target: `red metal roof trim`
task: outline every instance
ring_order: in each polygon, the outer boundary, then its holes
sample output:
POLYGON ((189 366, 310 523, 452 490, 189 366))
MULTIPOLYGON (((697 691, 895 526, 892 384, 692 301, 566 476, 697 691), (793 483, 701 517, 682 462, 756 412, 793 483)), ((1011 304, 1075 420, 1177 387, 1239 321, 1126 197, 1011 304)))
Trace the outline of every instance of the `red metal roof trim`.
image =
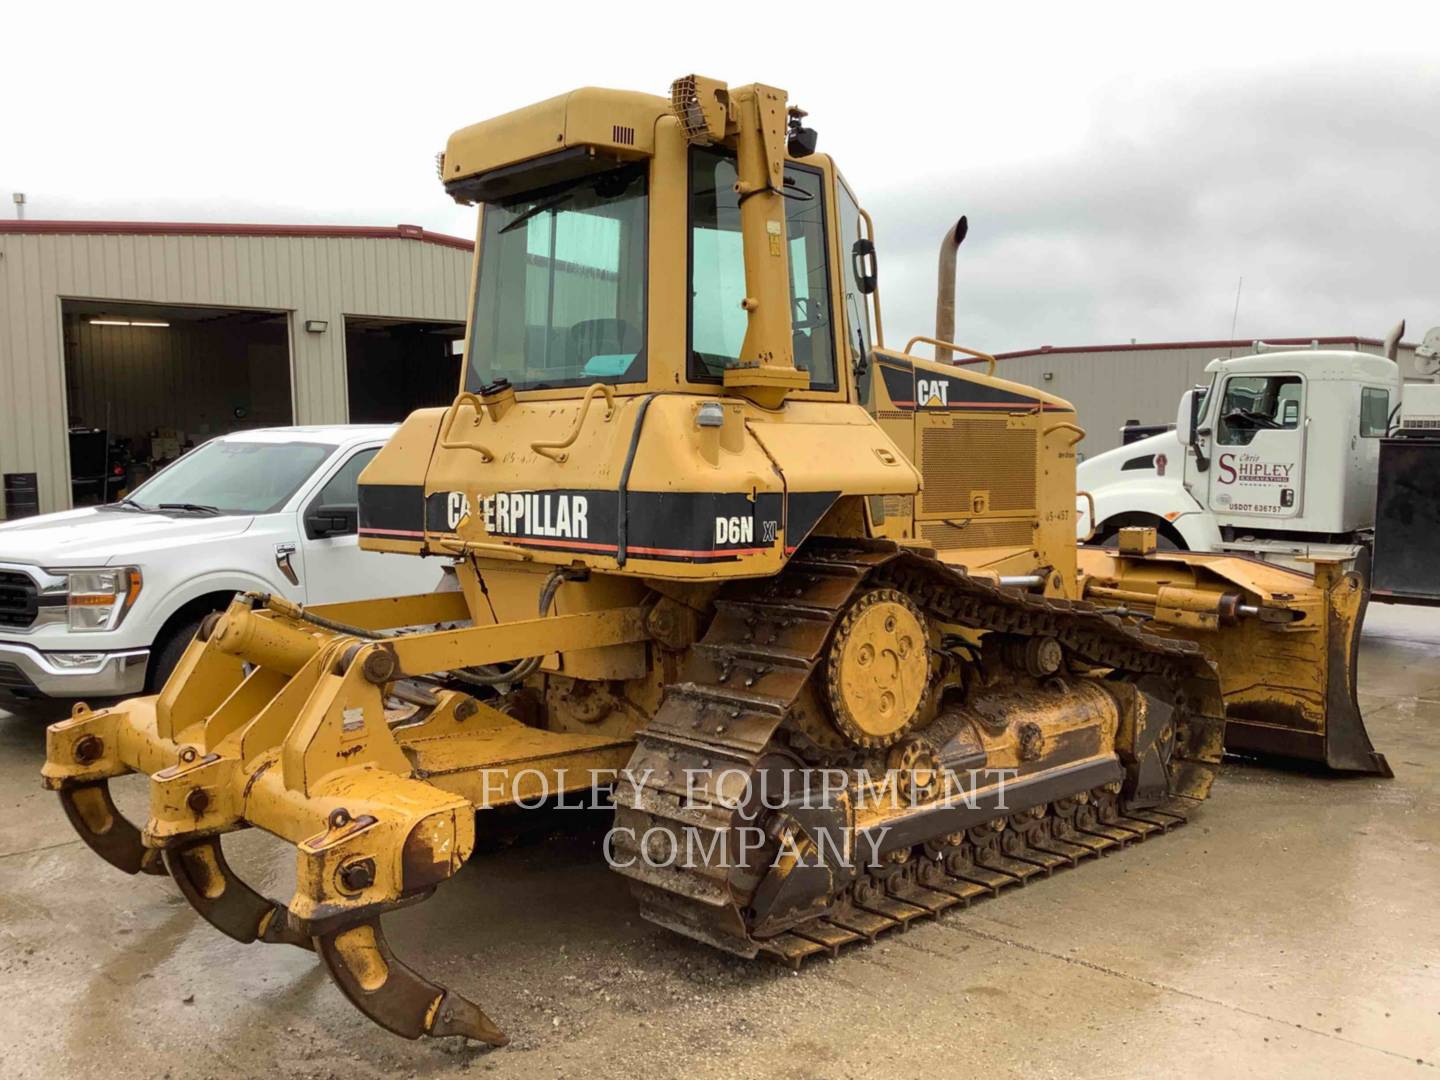
MULTIPOLYGON (((994 354, 998 360, 1040 355, 1180 349, 1213 349, 1252 348, 1256 339, 1240 340, 1217 340, 1077 346, 1043 346, 1039 348, 994 354)), ((1258 338, 1267 345, 1308 346, 1313 342, 1322 345, 1378 346, 1384 344, 1381 340, 1356 336, 1297 338, 1258 338)))
POLYGON ((384 239, 410 239, 473 252, 473 241, 441 233, 428 232, 420 226, 403 224, 389 227, 314 225, 275 225, 224 223, 12 220, 0 222, 0 234, 73 235, 212 236, 384 239))

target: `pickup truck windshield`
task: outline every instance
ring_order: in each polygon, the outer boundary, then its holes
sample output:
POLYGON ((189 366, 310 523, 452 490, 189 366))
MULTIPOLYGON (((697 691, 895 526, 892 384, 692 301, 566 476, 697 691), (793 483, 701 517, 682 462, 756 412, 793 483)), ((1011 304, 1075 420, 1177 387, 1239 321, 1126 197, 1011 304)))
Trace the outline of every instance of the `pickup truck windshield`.
POLYGON ((644 380, 647 179, 644 166, 632 165, 582 178, 485 207, 473 317, 470 328, 466 388, 473 391, 504 377, 519 390, 644 380))
POLYGON ((333 445, 304 442, 248 442, 217 439, 191 451, 138 487, 124 504, 143 510, 170 509, 242 514, 269 513, 279 511, 298 488, 335 449, 333 445))

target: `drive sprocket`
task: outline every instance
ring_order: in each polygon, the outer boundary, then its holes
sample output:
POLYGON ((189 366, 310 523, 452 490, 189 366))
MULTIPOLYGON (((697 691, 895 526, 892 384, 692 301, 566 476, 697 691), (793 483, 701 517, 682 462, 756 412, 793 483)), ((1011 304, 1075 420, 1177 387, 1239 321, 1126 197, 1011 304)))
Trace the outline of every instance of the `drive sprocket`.
POLYGON ((836 629, 828 649, 826 665, 826 694, 837 729, 856 746, 882 750, 897 743, 916 725, 932 674, 928 621, 920 609, 905 593, 893 588, 875 588, 861 594, 847 610, 836 629))

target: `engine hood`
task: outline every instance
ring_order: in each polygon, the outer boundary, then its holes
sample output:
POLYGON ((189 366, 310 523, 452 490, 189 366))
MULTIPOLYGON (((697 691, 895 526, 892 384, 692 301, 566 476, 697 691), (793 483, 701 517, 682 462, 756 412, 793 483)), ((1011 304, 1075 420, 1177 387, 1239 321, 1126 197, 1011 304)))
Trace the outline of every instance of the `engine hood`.
POLYGON ((1182 463, 1184 449, 1173 429, 1122 446, 1088 458, 1077 467, 1077 483, 1080 488, 1093 490, 1097 485, 1127 478, 1154 475, 1153 464, 1142 469, 1125 470, 1123 465, 1135 459, 1165 454, 1171 467, 1178 470, 1182 463))
POLYGON ((255 519, 250 515, 208 517, 167 513, 85 508, 0 524, 0 561, 51 567, 122 564, 143 561, 147 558, 163 557, 179 548, 189 548, 198 543, 227 539, 244 533, 255 519))

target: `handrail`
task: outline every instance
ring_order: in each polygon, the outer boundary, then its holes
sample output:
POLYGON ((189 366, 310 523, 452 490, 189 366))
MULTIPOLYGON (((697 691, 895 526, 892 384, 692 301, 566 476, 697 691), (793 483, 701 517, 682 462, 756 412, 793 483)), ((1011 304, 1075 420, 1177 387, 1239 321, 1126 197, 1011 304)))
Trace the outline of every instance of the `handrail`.
POLYGON ((1087 534, 1078 542, 1086 543, 1093 539, 1097 528, 1096 515, 1096 506, 1093 494, 1086 490, 1079 490, 1077 496, 1086 498, 1089 509, 1087 534))
POLYGON ((917 335, 908 342, 904 352, 909 354, 917 342, 929 343, 939 348, 947 349, 958 352, 980 359, 988 361, 989 365, 986 376, 993 376, 995 372, 997 361, 993 355, 928 336, 917 335))
POLYGON ((1062 421, 1044 428, 1042 434, 1047 436, 1053 432, 1061 430, 1069 430, 1076 433, 1076 437, 1068 445, 1073 446, 1077 444, 1086 437, 1086 431, 1078 425, 1071 422, 1062 421))
MULTIPOLYGON (((880 348, 884 348, 884 339, 878 279, 878 265, 877 263, 876 283, 870 297, 874 318, 875 345, 880 348)), ((873 246, 875 242, 875 231, 872 218, 865 209, 857 207, 858 212, 865 224, 867 237, 873 246)))
POLYGON ((464 390, 455 398, 442 420, 440 443, 441 448, 449 450, 469 450, 480 453, 485 464, 494 461, 494 455, 484 447, 470 442, 452 442, 450 437, 454 426, 458 418, 460 406, 468 403, 475 411, 477 425, 483 413, 483 402, 473 393, 464 390))
POLYGON ((606 397, 606 409, 605 420, 609 421, 615 412, 614 389, 608 384, 596 382, 588 388, 583 398, 574 426, 567 437, 558 441, 537 441, 531 443, 531 449, 553 459, 560 464, 569 459, 566 450, 577 440, 590 406, 597 392, 606 397))

